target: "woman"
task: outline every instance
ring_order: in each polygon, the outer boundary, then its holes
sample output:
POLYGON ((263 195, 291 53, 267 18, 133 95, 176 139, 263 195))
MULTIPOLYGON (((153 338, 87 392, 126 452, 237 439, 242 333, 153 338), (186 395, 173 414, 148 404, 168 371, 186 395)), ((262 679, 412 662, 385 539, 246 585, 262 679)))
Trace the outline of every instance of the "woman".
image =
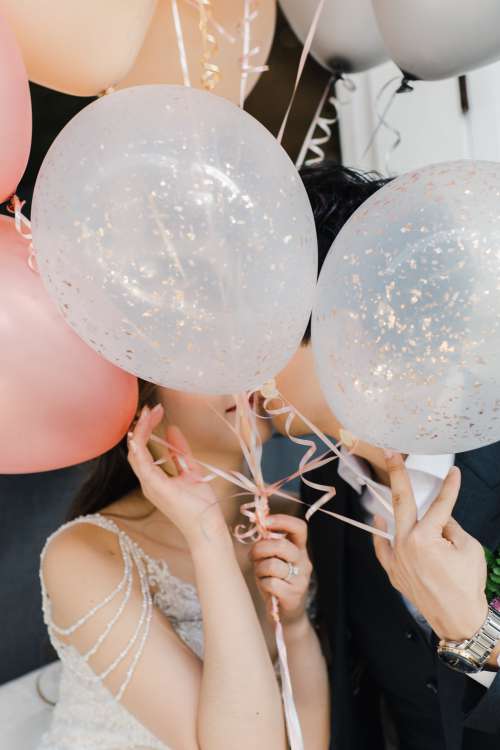
MULTIPOLYGON (((269 530, 286 533, 286 538, 263 540, 251 546, 235 543, 230 531, 238 519, 237 489, 226 481, 203 482, 193 457, 227 471, 241 469, 242 457, 239 442, 222 419, 234 420, 234 404, 229 397, 203 398, 142 383, 140 417, 128 438, 128 466, 125 457, 125 442, 100 459, 95 472, 81 492, 72 521, 50 537, 42 554, 41 576, 45 618, 51 639, 63 663, 60 694, 51 729, 43 739, 40 750, 136 750, 141 749, 204 750, 285 750, 287 742, 279 684, 275 668, 276 654, 269 612, 271 595, 279 600, 294 693, 307 750, 327 750, 329 737, 328 683, 322 651, 306 610, 311 568, 306 548, 307 528, 301 519, 281 513, 270 518, 269 530), (151 438, 152 432, 165 436, 175 449, 161 466, 154 461, 163 455, 151 438)), ((268 422, 258 419, 265 440, 268 422)))

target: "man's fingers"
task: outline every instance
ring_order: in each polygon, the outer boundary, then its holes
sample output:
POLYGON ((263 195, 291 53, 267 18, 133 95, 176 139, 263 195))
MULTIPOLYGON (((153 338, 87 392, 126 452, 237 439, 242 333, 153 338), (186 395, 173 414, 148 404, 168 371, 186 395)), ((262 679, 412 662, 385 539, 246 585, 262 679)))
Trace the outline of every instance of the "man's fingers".
POLYGON ((440 492, 438 496, 424 517, 421 522, 422 527, 427 527, 427 529, 434 529, 441 532, 451 519, 453 510, 458 496, 461 480, 461 475, 458 467, 453 466, 450 470, 442 485, 440 492))
POLYGON ((442 530, 442 536, 456 547, 460 547, 471 537, 452 516, 448 521, 442 530))
MULTIPOLYGON (((373 542, 376 556, 383 568, 388 572, 390 567, 393 555, 393 551, 390 542, 386 539, 377 535, 373 535, 373 542)), ((378 530, 387 531, 387 525, 384 519, 376 515, 373 520, 373 524, 378 530)))
POLYGON ((400 453, 385 452, 386 464, 389 475, 392 494, 393 507, 396 529, 396 536, 403 537, 410 533, 417 521, 417 509, 409 477, 402 457, 400 453))

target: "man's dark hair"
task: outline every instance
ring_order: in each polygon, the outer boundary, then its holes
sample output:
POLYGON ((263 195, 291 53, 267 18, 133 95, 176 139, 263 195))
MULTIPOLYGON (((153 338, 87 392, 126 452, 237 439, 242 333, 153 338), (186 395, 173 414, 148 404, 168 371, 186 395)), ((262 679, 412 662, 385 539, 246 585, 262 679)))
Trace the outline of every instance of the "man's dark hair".
MULTIPOLYGON (((386 184, 389 180, 376 173, 368 173, 345 167, 330 161, 326 161, 317 166, 306 167, 301 170, 301 176, 310 200, 314 216, 318 241, 318 274, 321 269, 324 261, 335 238, 349 218, 368 198, 386 184)), ((302 340, 304 344, 310 342, 311 330, 310 321, 302 340)))

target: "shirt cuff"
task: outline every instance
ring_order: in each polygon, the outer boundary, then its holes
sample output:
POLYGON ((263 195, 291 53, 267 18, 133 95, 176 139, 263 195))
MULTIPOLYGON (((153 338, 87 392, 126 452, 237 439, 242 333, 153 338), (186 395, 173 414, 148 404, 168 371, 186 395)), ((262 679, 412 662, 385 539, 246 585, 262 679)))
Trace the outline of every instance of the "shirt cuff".
POLYGON ((490 688, 494 681, 498 672, 482 671, 476 673, 468 674, 468 676, 481 684, 488 689, 490 688))

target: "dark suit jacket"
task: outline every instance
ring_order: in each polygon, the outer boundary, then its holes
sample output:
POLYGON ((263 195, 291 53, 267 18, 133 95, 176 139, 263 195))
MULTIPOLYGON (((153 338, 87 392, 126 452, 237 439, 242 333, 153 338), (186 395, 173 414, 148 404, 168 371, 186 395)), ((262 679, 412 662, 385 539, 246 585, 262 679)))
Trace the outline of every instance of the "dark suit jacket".
POLYGON ((47 537, 65 520, 74 494, 83 481, 88 470, 87 465, 81 465, 50 472, 23 475, 0 475, 0 684, 16 678, 53 660, 56 656, 51 647, 42 617, 39 573, 40 553, 47 537))
MULTIPOLYGON (((332 690, 332 747, 336 750, 377 750, 384 747, 380 716, 386 710, 395 722, 403 750, 498 750, 500 746, 500 675, 488 691, 470 678, 450 670, 435 657, 435 645, 417 624, 374 556, 372 543, 368 534, 318 513, 310 521, 310 540, 318 579, 320 619, 330 647, 332 690)), ((496 548, 500 543, 500 442, 484 449, 456 455, 456 463, 462 471, 462 486, 454 514, 459 523, 485 546, 496 548)), ((336 486, 337 494, 327 507, 360 520, 364 515, 358 494, 337 475, 337 461, 310 474, 312 481, 336 486)), ((309 503, 317 499, 319 493, 304 486, 303 497, 309 503)))

